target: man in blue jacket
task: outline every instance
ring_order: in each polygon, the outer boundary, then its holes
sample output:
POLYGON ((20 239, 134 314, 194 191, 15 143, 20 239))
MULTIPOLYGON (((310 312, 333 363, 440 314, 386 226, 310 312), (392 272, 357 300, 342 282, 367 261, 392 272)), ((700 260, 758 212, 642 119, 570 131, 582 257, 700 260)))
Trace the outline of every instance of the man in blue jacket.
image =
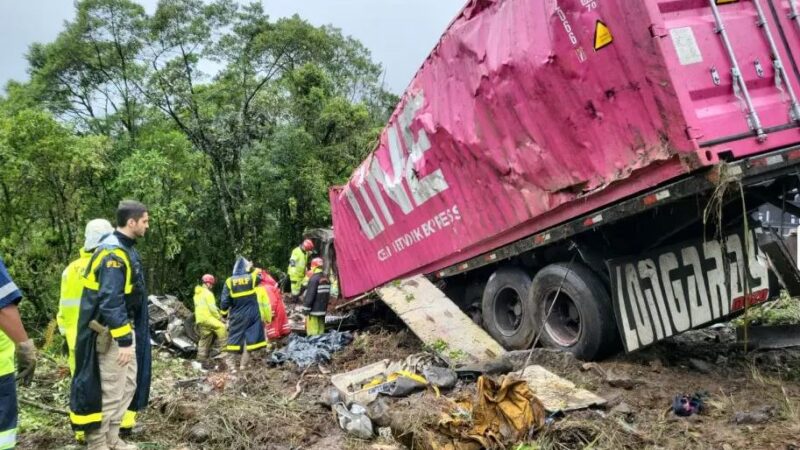
POLYGON ((76 345, 76 368, 71 387, 70 404, 70 419, 74 430, 86 432, 88 450, 136 450, 136 446, 124 442, 119 436, 121 423, 127 410, 137 411, 148 404, 151 360, 147 308, 147 296, 144 273, 140 257, 134 246, 137 239, 144 236, 149 226, 149 216, 145 205, 134 201, 122 201, 117 210, 117 230, 103 241, 93 255, 84 276, 84 288, 81 300, 76 345))
POLYGON ((251 262, 240 256, 235 263, 232 276, 226 280, 221 296, 220 310, 223 316, 228 316, 228 336, 226 349, 231 355, 229 362, 235 372, 236 362, 232 356, 241 353, 242 357, 239 363, 239 369, 243 370, 247 366, 248 353, 267 347, 259 299, 259 291, 263 291, 259 286, 259 272, 253 270, 253 266, 251 262))

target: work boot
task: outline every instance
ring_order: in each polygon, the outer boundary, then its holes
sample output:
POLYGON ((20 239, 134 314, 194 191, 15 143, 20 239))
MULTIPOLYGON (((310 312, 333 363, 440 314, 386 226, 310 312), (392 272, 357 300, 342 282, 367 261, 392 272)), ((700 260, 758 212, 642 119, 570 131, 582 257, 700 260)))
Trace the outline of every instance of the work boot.
POLYGON ((86 433, 87 450, 111 450, 107 444, 107 435, 99 432, 100 431, 91 431, 86 433))
POLYGON ((120 424, 111 424, 108 431, 107 438, 109 445, 110 450, 136 450, 139 448, 135 445, 124 442, 119 436, 120 434, 120 424))
POLYGON ((232 373, 236 373, 238 369, 238 366, 236 358, 236 354, 232 353, 228 353, 224 358, 225 364, 228 370, 232 373))
POLYGON ((110 446, 110 450, 138 450, 138 446, 126 442, 121 439, 117 439, 116 443, 110 446))
POLYGON ((199 348, 197 352, 197 360, 200 362, 204 362, 208 357, 208 349, 206 348, 199 348))

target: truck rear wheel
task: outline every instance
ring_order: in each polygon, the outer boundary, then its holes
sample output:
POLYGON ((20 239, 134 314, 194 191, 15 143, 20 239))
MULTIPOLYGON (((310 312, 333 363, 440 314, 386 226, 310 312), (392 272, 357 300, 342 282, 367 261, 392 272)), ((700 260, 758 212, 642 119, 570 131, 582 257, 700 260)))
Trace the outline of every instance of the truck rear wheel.
POLYGON ((529 348, 533 341, 535 328, 533 312, 530 303, 526 301, 531 283, 531 278, 526 272, 514 267, 502 267, 493 273, 489 279, 483 292, 482 301, 482 312, 484 327, 495 340, 508 350, 516 350, 529 348))
POLYGON ((540 340, 543 345, 571 352, 578 358, 584 360, 597 360, 618 350, 620 343, 609 295, 603 282, 587 267, 578 263, 557 263, 545 267, 535 275, 527 301, 532 306, 536 327, 542 330, 540 340), (547 314, 552 305, 552 310, 548 319, 547 314))

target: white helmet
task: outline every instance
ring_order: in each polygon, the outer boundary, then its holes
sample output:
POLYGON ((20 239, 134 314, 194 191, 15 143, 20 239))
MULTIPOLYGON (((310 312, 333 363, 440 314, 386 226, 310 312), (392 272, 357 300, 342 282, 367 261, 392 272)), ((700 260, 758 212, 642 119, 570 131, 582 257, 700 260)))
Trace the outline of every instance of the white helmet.
POLYGON ((87 223, 85 231, 85 237, 84 250, 91 251, 98 247, 105 236, 113 232, 114 230, 110 222, 105 219, 94 219, 87 223))

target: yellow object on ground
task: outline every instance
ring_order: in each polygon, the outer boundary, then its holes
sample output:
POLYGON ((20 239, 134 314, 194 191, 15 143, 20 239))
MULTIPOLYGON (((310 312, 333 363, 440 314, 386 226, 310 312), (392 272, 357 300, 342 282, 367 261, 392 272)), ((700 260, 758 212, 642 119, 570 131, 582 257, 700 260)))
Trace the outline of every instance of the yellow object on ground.
MULTIPOLYGON (((454 439, 446 445, 437 445, 433 447, 460 450, 478 448, 506 448, 513 443, 522 441, 532 429, 539 429, 544 425, 546 412, 544 407, 531 391, 525 381, 512 377, 503 377, 499 383, 488 377, 482 375, 477 382, 477 401, 472 407, 471 415, 472 421, 471 425, 460 415, 449 415, 440 422, 441 431, 454 439)), ((470 407, 469 402, 459 405, 465 409, 470 407)))

